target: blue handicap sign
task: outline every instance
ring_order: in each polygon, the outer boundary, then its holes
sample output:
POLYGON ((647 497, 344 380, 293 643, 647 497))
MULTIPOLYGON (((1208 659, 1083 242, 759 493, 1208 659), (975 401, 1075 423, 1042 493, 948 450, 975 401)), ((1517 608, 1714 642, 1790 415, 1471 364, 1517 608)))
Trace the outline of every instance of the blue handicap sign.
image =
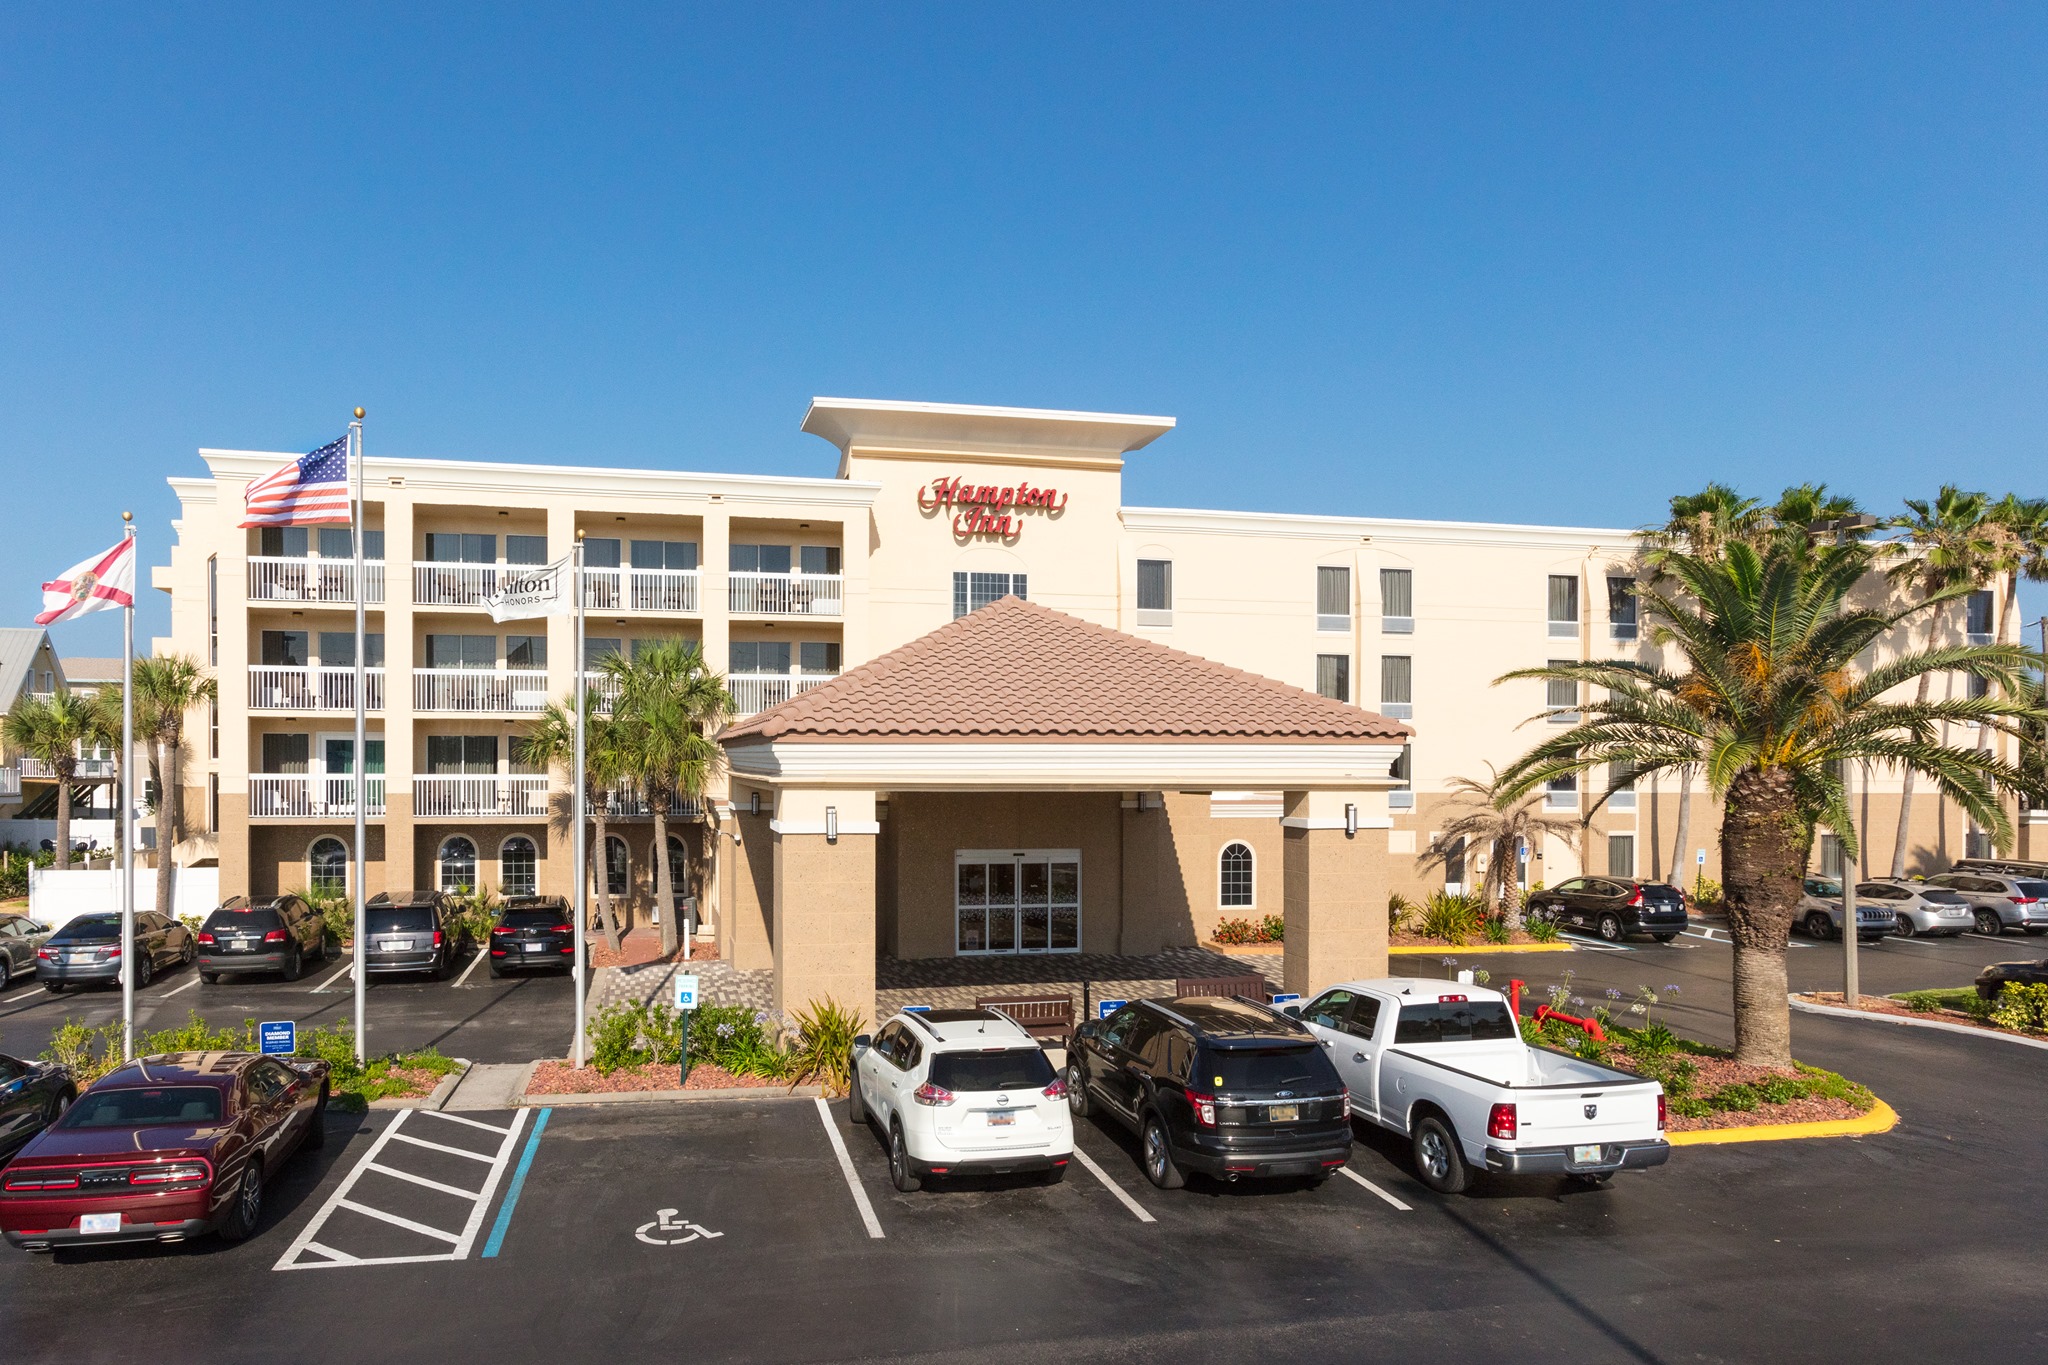
POLYGON ((931 1011, 932 1006, 925 1004, 910 1004, 901 1007, 902 1012, 922 1013, 931 1011))
POLYGON ((269 1055, 293 1055, 296 1051, 296 1024, 291 1021, 267 1021, 259 1024, 259 1041, 261 1054, 269 1055))
POLYGON ((1112 1013, 1126 1005, 1128 1001, 1124 999, 1106 999, 1097 1002, 1098 1019, 1106 1019, 1112 1013))
POLYGON ((1275 1007, 1300 1001, 1303 997, 1298 993, 1281 993, 1270 996, 1270 1003, 1275 1007))

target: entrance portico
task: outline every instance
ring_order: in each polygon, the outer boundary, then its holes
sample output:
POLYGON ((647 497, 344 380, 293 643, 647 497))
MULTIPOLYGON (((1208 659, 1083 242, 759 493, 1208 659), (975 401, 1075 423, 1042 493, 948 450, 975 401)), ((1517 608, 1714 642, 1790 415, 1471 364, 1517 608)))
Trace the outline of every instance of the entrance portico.
POLYGON ((776 1008, 785 1013, 829 996, 874 1018, 877 952, 908 959, 977 955, 1145 954, 1194 945, 1216 920, 1216 854, 1224 839, 1278 859, 1289 990, 1386 969, 1387 821, 1364 816, 1366 794, 1387 790, 1409 729, 1377 714, 1008 597, 736 726, 724 735, 740 839, 726 865, 721 954, 739 968, 774 968, 776 1008), (1260 827, 1212 813, 1211 792, 1274 792, 1279 814, 1260 827))

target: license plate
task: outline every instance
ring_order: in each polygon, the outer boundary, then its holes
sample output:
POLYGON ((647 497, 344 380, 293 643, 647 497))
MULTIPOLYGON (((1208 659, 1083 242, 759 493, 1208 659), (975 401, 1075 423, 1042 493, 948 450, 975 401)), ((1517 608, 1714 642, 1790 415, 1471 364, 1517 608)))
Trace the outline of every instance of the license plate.
POLYGON ((228 940, 225 945, 228 951, 241 952, 255 951, 255 940, 228 940))
POLYGON ((1291 1104, 1273 1105, 1269 1107, 1269 1121, 1277 1123, 1298 1121, 1299 1117, 1299 1106, 1291 1104))
POLYGON ((386 950, 409 950, 413 948, 413 940, 407 939, 387 939, 382 942, 381 947, 386 950))
POLYGON ((1599 1145, 1577 1145, 1572 1148, 1572 1159, 1575 1164, 1595 1164, 1601 1162, 1603 1158, 1603 1148, 1599 1145))
POLYGON ((122 1216, 119 1212, 113 1213, 85 1214, 80 1217, 80 1230, 82 1234, 100 1234, 115 1233, 120 1231, 122 1216))
POLYGON ((1014 1126, 1016 1117, 1014 1113, 1008 1112, 991 1112, 987 1116, 988 1127, 1014 1126))

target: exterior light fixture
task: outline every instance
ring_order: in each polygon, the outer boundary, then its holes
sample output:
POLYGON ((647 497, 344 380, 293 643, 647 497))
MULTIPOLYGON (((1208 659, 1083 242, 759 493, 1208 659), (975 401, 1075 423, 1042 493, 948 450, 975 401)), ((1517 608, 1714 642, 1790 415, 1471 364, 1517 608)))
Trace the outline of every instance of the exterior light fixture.
POLYGON ((836 806, 827 806, 825 810, 825 836, 828 843, 836 843, 838 835, 838 819, 836 806))
POLYGON ((761 792, 757 789, 750 791, 750 815, 759 816, 761 812, 761 792))
POLYGON ((1358 822, 1357 807, 1355 803, 1346 803, 1345 808, 1345 830, 1347 837, 1355 837, 1358 831, 1358 822))

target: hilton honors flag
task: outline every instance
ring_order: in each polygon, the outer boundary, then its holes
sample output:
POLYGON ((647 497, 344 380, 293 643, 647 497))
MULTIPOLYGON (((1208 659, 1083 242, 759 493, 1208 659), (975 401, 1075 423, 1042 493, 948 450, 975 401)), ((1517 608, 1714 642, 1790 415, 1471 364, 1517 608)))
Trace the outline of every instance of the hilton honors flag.
POLYGON ((246 487, 244 527, 345 524, 351 522, 347 436, 314 450, 246 487))
POLYGON ((56 578, 42 585, 45 610, 35 617, 35 624, 44 626, 98 611, 132 606, 135 577, 135 552, 133 539, 124 537, 116 546, 72 567, 56 578))

